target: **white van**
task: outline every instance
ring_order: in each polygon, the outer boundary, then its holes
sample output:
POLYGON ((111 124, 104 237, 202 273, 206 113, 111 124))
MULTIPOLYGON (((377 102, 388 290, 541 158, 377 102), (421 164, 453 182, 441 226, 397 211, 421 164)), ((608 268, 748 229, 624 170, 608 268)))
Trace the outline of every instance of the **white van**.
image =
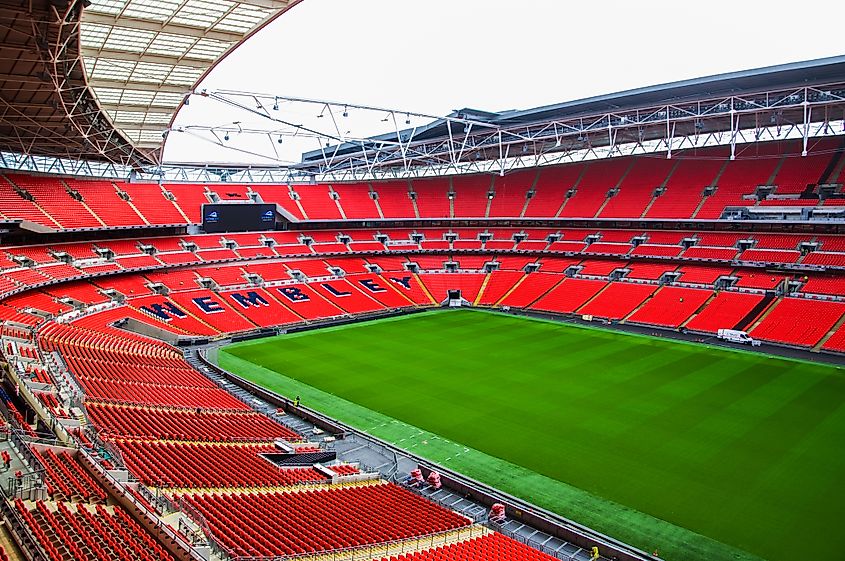
POLYGON ((745 331, 741 331, 729 329, 719 329, 717 332, 717 338, 725 341, 756 346, 760 346, 761 342, 750 337, 745 331))

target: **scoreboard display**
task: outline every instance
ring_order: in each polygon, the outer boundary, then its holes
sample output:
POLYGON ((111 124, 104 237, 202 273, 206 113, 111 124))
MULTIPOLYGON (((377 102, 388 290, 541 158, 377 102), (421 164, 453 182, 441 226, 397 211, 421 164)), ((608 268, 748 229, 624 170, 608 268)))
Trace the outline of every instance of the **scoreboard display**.
POLYGON ((209 233, 267 230, 274 230, 276 221, 276 209, 274 204, 252 203, 245 204, 241 203, 219 203, 215 204, 202 204, 203 229, 209 233))

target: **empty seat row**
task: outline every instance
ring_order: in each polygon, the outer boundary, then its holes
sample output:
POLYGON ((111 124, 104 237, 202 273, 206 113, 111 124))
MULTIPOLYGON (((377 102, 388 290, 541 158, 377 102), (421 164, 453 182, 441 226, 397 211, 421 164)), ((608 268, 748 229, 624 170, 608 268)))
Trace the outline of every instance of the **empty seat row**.
POLYGON ((208 442, 257 441, 268 442, 281 438, 291 441, 301 441, 302 437, 292 430, 259 413, 251 411, 235 412, 219 412, 211 410, 181 409, 117 405, 92 401, 87 404, 86 408, 90 421, 99 428, 106 430, 110 435, 134 438, 208 442))
POLYGON ((212 532, 223 547, 235 556, 280 556, 311 553, 357 547, 390 541, 413 538, 468 526, 471 520, 390 483, 372 485, 292 492, 274 492, 183 495, 183 499, 196 508, 205 518, 212 532))

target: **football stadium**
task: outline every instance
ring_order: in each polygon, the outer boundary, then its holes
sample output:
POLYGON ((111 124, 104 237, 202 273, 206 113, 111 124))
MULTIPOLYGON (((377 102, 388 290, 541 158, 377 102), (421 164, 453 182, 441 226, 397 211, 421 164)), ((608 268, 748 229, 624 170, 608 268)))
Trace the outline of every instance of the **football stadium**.
POLYGON ((503 112, 466 108, 444 114, 212 86, 209 77, 255 39, 301 9, 297 0, 10 0, 0 5, 0 414, 0 560, 229 561, 780 561, 845 559, 845 90, 845 55, 706 75, 503 112))

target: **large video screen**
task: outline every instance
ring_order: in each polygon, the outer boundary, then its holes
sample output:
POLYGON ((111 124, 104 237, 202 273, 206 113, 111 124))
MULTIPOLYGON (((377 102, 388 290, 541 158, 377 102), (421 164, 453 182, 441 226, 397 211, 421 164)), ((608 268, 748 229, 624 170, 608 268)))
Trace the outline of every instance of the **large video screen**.
POLYGON ((276 215, 275 205, 271 204, 247 203, 237 203, 233 204, 204 204, 202 208, 203 224, 204 230, 209 233, 266 230, 274 230, 276 215))

